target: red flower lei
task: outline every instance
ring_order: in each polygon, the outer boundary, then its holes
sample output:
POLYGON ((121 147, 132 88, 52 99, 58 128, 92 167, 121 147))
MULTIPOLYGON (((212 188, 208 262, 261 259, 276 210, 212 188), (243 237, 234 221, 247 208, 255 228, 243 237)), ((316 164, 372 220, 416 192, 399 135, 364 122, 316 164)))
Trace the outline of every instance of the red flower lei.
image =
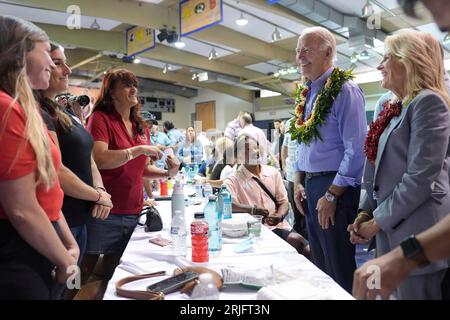
POLYGON ((381 135, 389 124, 392 118, 399 116, 401 112, 402 108, 402 101, 398 101, 394 103, 391 102, 391 100, 387 100, 387 101, 383 103, 383 109, 380 113, 376 121, 372 121, 369 127, 369 131, 365 141, 364 151, 368 160, 374 165, 376 159, 378 147, 379 140, 381 135))

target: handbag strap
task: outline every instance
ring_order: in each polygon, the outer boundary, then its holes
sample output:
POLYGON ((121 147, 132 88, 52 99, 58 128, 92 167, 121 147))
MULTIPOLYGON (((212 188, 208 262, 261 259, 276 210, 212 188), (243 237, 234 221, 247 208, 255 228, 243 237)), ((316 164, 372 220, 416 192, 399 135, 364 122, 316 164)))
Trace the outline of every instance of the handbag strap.
POLYGON ((164 300, 164 293, 160 292, 156 292, 137 290, 132 290, 124 289, 123 287, 125 284, 144 279, 165 275, 167 273, 164 271, 159 271, 157 272, 139 275, 131 276, 123 278, 116 282, 116 294, 122 297, 140 300, 164 300))
POLYGON ((279 205, 275 197, 262 182, 262 181, 257 178, 254 176, 251 178, 254 179, 265 192, 271 199, 275 204, 276 210, 278 210, 279 206, 279 205))

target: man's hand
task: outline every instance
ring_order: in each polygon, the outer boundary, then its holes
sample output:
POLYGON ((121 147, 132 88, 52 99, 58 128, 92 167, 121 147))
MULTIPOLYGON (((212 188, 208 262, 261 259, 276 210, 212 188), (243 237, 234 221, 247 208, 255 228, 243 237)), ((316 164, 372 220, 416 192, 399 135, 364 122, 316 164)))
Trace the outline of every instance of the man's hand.
POLYGON ((333 227, 335 223, 336 201, 330 202, 326 200, 325 195, 318 200, 317 204, 316 209, 318 212, 318 220, 321 227, 325 230, 329 228, 331 224, 333 227))
POLYGON ((354 272, 353 288, 352 293, 356 299, 369 299, 374 300, 379 296, 383 299, 387 299, 415 267, 413 261, 404 257, 401 249, 398 247, 384 255, 369 261, 364 264, 354 272), (380 277, 377 282, 380 286, 376 289, 375 282, 370 280, 377 274, 373 272, 378 268, 380 277))
POLYGON ((294 200, 297 208, 303 216, 305 213, 302 203, 306 198, 306 195, 305 190, 302 184, 298 184, 295 186, 294 195, 294 200))
POLYGON ((111 209, 111 207, 105 206, 99 204, 95 204, 93 207, 91 214, 93 218, 104 220, 108 217, 111 209))

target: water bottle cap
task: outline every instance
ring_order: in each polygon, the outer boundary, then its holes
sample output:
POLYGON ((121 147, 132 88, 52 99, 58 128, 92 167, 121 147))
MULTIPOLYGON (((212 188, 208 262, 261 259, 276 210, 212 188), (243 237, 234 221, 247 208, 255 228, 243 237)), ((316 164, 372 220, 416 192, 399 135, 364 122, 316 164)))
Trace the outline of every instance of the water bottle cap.
POLYGON ((204 213, 202 212, 196 212, 198 213, 194 213, 194 218, 197 219, 203 219, 204 217, 204 213))
POLYGON ((209 194, 209 200, 212 201, 216 201, 217 200, 217 196, 211 194, 210 196, 209 194))

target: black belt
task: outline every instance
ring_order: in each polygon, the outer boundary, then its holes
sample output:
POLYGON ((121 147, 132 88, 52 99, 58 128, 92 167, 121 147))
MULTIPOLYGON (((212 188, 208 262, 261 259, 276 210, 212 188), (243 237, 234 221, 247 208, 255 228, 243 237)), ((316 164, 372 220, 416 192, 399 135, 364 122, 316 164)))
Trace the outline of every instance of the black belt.
POLYGON ((313 177, 328 175, 332 174, 336 174, 338 172, 336 171, 324 171, 322 172, 305 172, 305 176, 307 179, 311 179, 313 177))

